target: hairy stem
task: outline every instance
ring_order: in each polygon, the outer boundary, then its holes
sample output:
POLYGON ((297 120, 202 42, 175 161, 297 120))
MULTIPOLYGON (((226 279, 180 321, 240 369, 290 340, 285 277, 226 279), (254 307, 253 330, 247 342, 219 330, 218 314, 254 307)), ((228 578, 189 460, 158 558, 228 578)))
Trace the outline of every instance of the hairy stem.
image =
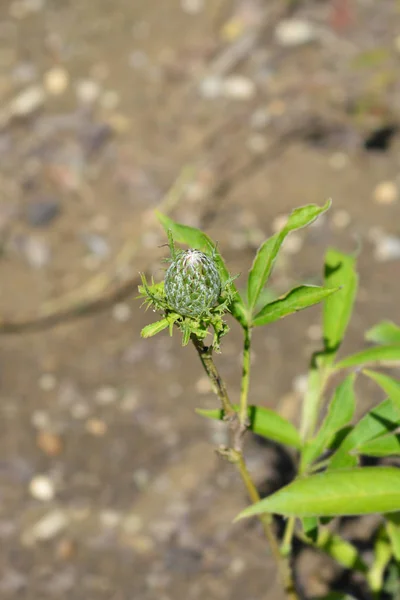
POLYGON ((212 346, 207 347, 198 337, 192 334, 191 337, 193 343, 199 355, 200 359, 212 385, 213 390, 220 400, 225 416, 226 420, 232 420, 236 418, 236 412, 229 398, 227 390, 224 381, 220 376, 212 357, 212 346))
MULTIPOLYGON (((229 423, 233 440, 233 448, 223 449, 219 453, 236 466, 250 498, 253 503, 259 502, 261 498, 248 470, 243 456, 241 440, 243 436, 243 425, 229 398, 225 384, 218 371, 212 356, 212 347, 206 347, 201 340, 192 334, 191 338, 206 372, 211 382, 214 391, 220 400, 226 417, 229 423)), ((272 554, 279 570, 287 600, 299 600, 295 588, 289 558, 281 552, 278 540, 274 532, 272 524, 272 515, 264 514, 259 516, 267 540, 271 549, 272 554)), ((247 401, 250 353, 250 336, 247 343, 245 339, 243 376, 246 368, 246 383, 242 385, 241 402, 240 409, 243 409, 242 398, 246 409, 245 415, 246 419, 244 427, 247 428, 247 401)))
POLYGON ((250 361, 251 357, 250 353, 251 343, 251 329, 245 327, 244 332, 243 363, 242 370, 241 391, 240 400, 239 419, 242 430, 245 431, 248 425, 248 395, 250 376, 250 361))

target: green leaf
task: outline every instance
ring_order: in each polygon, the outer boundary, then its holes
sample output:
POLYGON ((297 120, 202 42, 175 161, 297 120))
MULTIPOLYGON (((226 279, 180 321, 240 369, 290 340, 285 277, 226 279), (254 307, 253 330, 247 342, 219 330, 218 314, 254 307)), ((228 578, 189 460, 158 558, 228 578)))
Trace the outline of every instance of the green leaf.
POLYGON ((325 276, 324 283, 327 288, 341 287, 340 291, 326 299, 324 303, 323 320, 323 331, 325 346, 326 363, 332 362, 343 339, 350 319, 357 290, 358 280, 358 276, 355 267, 355 258, 351 256, 344 254, 334 249, 329 249, 326 255, 325 264, 325 276))
POLYGON ((369 441, 364 444, 357 446, 357 453, 367 456, 376 457, 380 457, 400 455, 400 434, 393 434, 391 435, 382 436, 369 441))
POLYGON ((253 326, 259 326, 268 324, 295 312, 299 311, 320 302, 339 288, 329 289, 316 286, 305 286, 305 285, 293 289, 284 296, 264 306, 258 314, 254 317, 253 326))
POLYGON ((374 342, 380 344, 400 344, 400 328, 391 321, 383 321, 376 325, 366 332, 365 339, 368 341, 374 342))
POLYGON ((344 567, 352 571, 356 570, 364 573, 368 572, 368 567, 359 556, 358 549, 352 544, 338 535, 333 533, 328 529, 321 527, 316 541, 313 546, 320 549, 333 558, 338 563, 344 567))
POLYGON ((374 548, 375 554, 373 563, 370 568, 367 579, 370 587, 373 592, 381 592, 384 580, 384 573, 389 562, 392 556, 392 550, 389 539, 384 527, 383 526, 379 529, 374 548))
MULTIPOLYGON (((209 255, 213 254, 214 259, 217 264, 221 278, 223 284, 232 279, 221 256, 212 240, 204 233, 200 230, 196 228, 178 223, 174 221, 169 217, 157 211, 156 212, 157 216, 167 234, 169 230, 171 230, 174 241, 184 244, 192 248, 200 250, 209 255)), ((242 299, 233 282, 231 283, 232 289, 236 292, 235 297, 230 307, 231 313, 243 326, 247 326, 247 311, 242 299)))
POLYGON ((344 467, 355 466, 357 463, 357 456, 348 453, 353 451, 357 452, 359 447, 371 440, 392 431, 398 427, 398 414, 395 407, 390 399, 387 399, 372 409, 365 415, 360 420, 344 439, 336 452, 331 459, 328 469, 339 469, 344 467))
POLYGON ((307 443, 302 454, 302 463, 301 470, 303 471, 305 467, 314 461, 323 451, 329 447, 336 433, 352 420, 355 409, 355 404, 354 385, 355 375, 351 373, 336 389, 334 395, 329 405, 328 412, 317 434, 314 439, 307 443))
POLYGON ((396 512, 397 513, 393 513, 385 515, 386 523, 386 530, 392 546, 393 553, 397 561, 400 561, 400 513, 396 512))
POLYGON ((363 467, 328 471, 304 478, 297 479, 268 497, 247 508, 238 515, 237 519, 267 513, 302 517, 309 516, 334 516, 357 515, 400 511, 400 469, 393 467, 363 467))
POLYGON ((141 336, 144 338, 148 338, 153 336, 160 332, 166 328, 170 326, 170 320, 166 318, 163 319, 158 321, 150 324, 144 327, 141 332, 141 336))
POLYGON ((319 523, 317 517, 303 517, 301 520, 303 531, 306 537, 308 542, 316 543, 318 538, 318 531, 319 523))
POLYGON ((397 408, 400 415, 400 382, 387 375, 369 370, 366 369, 362 372, 365 374, 379 385, 389 397, 397 408))
POLYGON ((390 345, 385 345, 373 347, 362 351, 347 357, 338 362, 335 367, 339 369, 343 368, 356 367, 362 366, 366 364, 373 364, 389 366, 393 364, 398 364, 400 361, 400 344, 394 344, 390 345))
MULTIPOLYGON (((301 445, 300 435, 294 425, 272 410, 267 408, 256 406, 249 406, 248 410, 248 414, 250 422, 250 429, 256 434, 262 437, 299 449, 301 445)), ((222 420, 224 417, 224 411, 219 409, 214 409, 210 410, 204 409, 196 409, 196 412, 202 416, 213 419, 222 420)), ((238 412, 239 406, 235 404, 234 409, 238 412)))
POLYGON ((247 294, 250 313, 252 313, 260 294, 267 282, 272 270, 274 263, 282 244, 286 237, 291 231, 302 228, 312 223, 319 215, 328 210, 331 204, 329 199, 324 206, 320 207, 316 205, 312 204, 296 209, 291 213, 285 226, 282 230, 264 242, 258 250, 249 273, 247 287, 247 294))

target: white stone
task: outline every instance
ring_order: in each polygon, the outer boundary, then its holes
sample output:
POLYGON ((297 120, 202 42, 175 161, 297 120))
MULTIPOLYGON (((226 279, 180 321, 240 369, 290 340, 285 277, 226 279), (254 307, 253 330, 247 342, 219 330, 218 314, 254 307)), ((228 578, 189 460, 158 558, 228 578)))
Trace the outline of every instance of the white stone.
POLYGON ((399 191, 397 185, 392 181, 382 181, 376 186, 373 194, 375 202, 386 205, 392 204, 398 201, 399 197, 399 191))
POLYGON ((68 520, 66 514, 57 508, 56 510, 50 512, 38 521, 28 530, 27 530, 23 536, 24 540, 28 542, 41 541, 46 541, 53 538, 64 530, 68 524, 68 520))
POLYGON ((297 19, 283 19, 277 26, 275 30, 275 38, 280 45, 286 47, 293 47, 304 44, 314 40, 316 37, 316 31, 312 24, 308 21, 297 19))
POLYGON ((43 88, 38 85, 32 85, 24 90, 14 98, 10 105, 10 111, 12 116, 21 118, 26 117, 35 112, 44 105, 45 97, 45 93, 43 88))
POLYGON ((44 86, 48 94, 55 96, 60 95, 64 93, 68 87, 69 83, 69 75, 66 69, 62 67, 58 66, 52 68, 45 73, 44 78, 44 86))
POLYGON ((388 235, 384 235, 384 236, 377 240, 374 254, 376 259, 381 262, 387 262, 385 261, 400 259, 400 238, 398 237, 388 235))
POLYGON ((222 87, 223 87, 221 78, 217 76, 207 76, 201 81, 199 90, 202 97, 206 99, 214 99, 220 97, 222 93, 222 87))
POLYGON ((50 501, 54 499, 55 493, 54 486, 51 480, 47 476, 43 475, 36 475, 30 482, 29 487, 29 491, 32 497, 36 499, 41 501, 46 502, 50 501))
POLYGON ((91 79, 84 79, 79 81, 78 81, 75 88, 78 101, 84 104, 88 105, 93 104, 98 100, 100 93, 100 88, 99 84, 95 81, 91 79))
POLYGON ((222 83, 222 91, 223 95, 227 98, 239 100, 247 100, 253 97, 255 93, 255 86, 254 82, 250 79, 241 75, 232 75, 224 79, 222 83))
POLYGON ((124 303, 121 302, 114 305, 112 311, 112 315, 114 319, 118 322, 123 323, 128 322, 131 317, 132 312, 130 307, 128 304, 124 303))
POLYGON ((57 382, 57 380, 53 373, 45 373, 40 376, 39 381, 39 387, 44 391, 52 391, 56 388, 57 382))
POLYGON ((95 396, 95 400, 98 404, 103 405, 107 405, 115 403, 118 398, 119 393, 117 389, 111 386, 103 386, 96 391, 95 396))

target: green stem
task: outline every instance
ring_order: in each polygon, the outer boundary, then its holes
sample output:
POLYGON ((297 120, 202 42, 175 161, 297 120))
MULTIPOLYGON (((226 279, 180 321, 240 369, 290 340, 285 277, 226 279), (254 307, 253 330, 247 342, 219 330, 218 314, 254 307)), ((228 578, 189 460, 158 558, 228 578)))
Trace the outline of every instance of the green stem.
MULTIPOLYGON (((229 398, 224 381, 220 376, 212 357, 212 348, 205 347, 202 341, 192 334, 191 338, 206 372, 212 384, 214 391, 220 400, 225 414, 228 419, 232 433, 234 447, 220 453, 236 466, 250 498, 253 503, 259 502, 261 498, 248 470, 243 455, 241 447, 237 440, 242 438, 242 424, 229 398)), ((259 517, 273 556, 280 573, 287 600, 299 600, 295 588, 289 559, 281 553, 278 541, 272 526, 272 515, 264 514, 259 517)), ((244 370, 246 364, 246 382, 242 388, 242 396, 246 411, 245 415, 247 421, 247 400, 249 373, 250 349, 250 334, 245 342, 244 363, 244 370)))
POLYGON ((292 543, 294 532, 296 517, 290 517, 286 524, 284 535, 281 547, 281 554, 286 557, 290 557, 292 550, 292 543))
POLYGON ((227 390, 224 381, 220 376, 212 357, 212 346, 206 347, 202 341, 192 333, 191 338, 193 343, 199 355, 200 359, 212 385, 213 391, 218 396, 225 414, 225 418, 229 420, 236 419, 236 412, 229 398, 227 390))
POLYGON ((248 425, 248 396, 250 376, 250 371, 251 355, 250 351, 251 345, 251 328, 244 328, 244 335, 243 358, 242 369, 241 392, 240 398, 239 419, 242 429, 246 429, 248 425))

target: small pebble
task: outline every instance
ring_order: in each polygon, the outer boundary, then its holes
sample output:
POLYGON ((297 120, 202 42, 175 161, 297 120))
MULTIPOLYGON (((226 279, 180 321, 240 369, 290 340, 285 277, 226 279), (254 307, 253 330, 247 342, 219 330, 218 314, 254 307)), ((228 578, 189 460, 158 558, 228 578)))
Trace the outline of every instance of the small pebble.
POLYGON ((124 531, 128 534, 132 534, 134 535, 138 533, 143 527, 143 520, 141 516, 133 513, 126 516, 122 523, 122 527, 124 531))
POLYGON ((392 181, 383 181, 377 185, 373 193, 374 201, 380 204, 387 205, 393 204, 398 201, 399 197, 399 191, 397 185, 392 181))
POLYGON ((77 98, 79 102, 85 105, 90 105, 95 103, 98 99, 100 95, 100 88, 99 84, 95 81, 91 79, 84 79, 77 82, 75 87, 76 93, 77 98))
POLYGON ((23 540, 28 543, 31 543, 37 541, 46 541, 52 539, 64 530, 68 524, 68 520, 66 514, 62 511, 57 509, 50 512, 38 521, 23 534, 23 540))
POLYGON ((37 269, 41 269, 45 267, 49 264, 51 257, 50 247, 45 240, 35 237, 29 237, 24 240, 23 246, 23 250, 27 261, 29 265, 33 268, 37 269))
POLYGON ((57 382, 57 380, 54 374, 50 373, 45 373, 40 376, 38 383, 41 390, 46 391, 52 391, 56 388, 57 382))
POLYGON ((45 93, 43 87, 36 85, 32 85, 23 91, 13 99, 10 105, 10 112, 13 117, 25 118, 32 114, 41 108, 45 101, 45 93))
POLYGON ((200 13, 204 8, 204 0, 181 0, 181 6, 183 11, 188 14, 192 15, 196 15, 200 13))
POLYGON ((36 441, 38 447, 47 455, 51 457, 58 456, 62 451, 62 443, 60 437, 55 434, 48 431, 41 431, 38 435, 36 441))
POLYGON ((56 66, 47 71, 44 76, 44 86, 47 93, 51 95, 56 96, 63 94, 67 90, 69 83, 69 76, 68 71, 64 68, 60 66, 56 66))
POLYGON ((202 97, 206 99, 214 99, 220 97, 222 93, 223 84, 221 78, 217 76, 207 76, 201 81, 199 90, 202 97))
POLYGON ((131 317, 132 312, 130 306, 127 304, 122 302, 114 305, 112 311, 112 317, 113 317, 115 321, 122 323, 126 323, 131 317))
POLYGON ((111 386, 105 386, 98 389, 95 394, 95 401, 100 405, 109 405, 114 403, 118 400, 119 396, 119 391, 115 388, 111 386))
POLYGON ((43 410, 37 410, 32 413, 31 420, 32 425, 37 429, 45 429, 49 427, 50 425, 50 418, 47 412, 43 410))
POLYGON ((139 469, 136 469, 133 473, 132 478, 135 484, 138 488, 138 489, 142 491, 148 486, 150 478, 149 470, 142 468, 139 469))
POLYGON ((72 417, 78 420, 82 420, 88 417, 88 416, 90 412, 89 408, 87 404, 83 402, 75 402, 71 407, 70 412, 72 417))
POLYGON ((95 256, 100 259, 104 259, 108 257, 110 253, 109 245, 107 241, 104 237, 97 234, 88 233, 82 235, 82 239, 86 246, 90 251, 95 256))
POLYGON ((250 127, 257 130, 265 128, 271 121, 271 115, 269 111, 264 108, 260 108, 253 112, 250 118, 250 127))
POLYGON ((31 481, 29 485, 29 491, 32 497, 36 499, 41 501, 46 502, 50 501, 54 499, 55 493, 54 486, 51 480, 47 476, 43 475, 36 475, 31 481))
POLYGON ((104 435, 107 431, 107 424, 103 421, 102 420, 93 418, 94 419, 89 419, 86 423, 85 427, 88 433, 97 437, 100 437, 104 435))
POLYGON ((374 254, 377 261, 383 262, 400 259, 400 237, 397 237, 388 235, 384 235, 377 239, 374 254))
POLYGON ((254 82, 250 79, 246 77, 239 75, 233 75, 228 77, 223 80, 222 91, 223 95, 227 98, 239 100, 246 100, 250 99, 254 96, 255 92, 255 86, 254 82))
POLYGON ((272 229, 274 233, 278 233, 277 232, 282 230, 286 225, 288 219, 287 215, 280 215, 276 217, 275 217, 272 222, 272 229))
POLYGON ((303 240, 300 235, 295 233, 291 233, 285 240, 283 244, 282 249, 285 253, 290 254, 295 254, 299 252, 303 245, 303 240))
POLYGON ((54 200, 37 200, 29 203, 26 208, 25 213, 27 221, 32 227, 41 227, 49 225, 60 213, 60 204, 54 200))
POLYGON ((277 42, 284 47, 294 47, 308 43, 314 40, 316 36, 315 29, 311 23, 307 21, 298 19, 283 19, 277 26, 275 30, 275 37, 277 42))
POLYGON ((118 511, 112 510, 104 510, 100 512, 99 517, 102 527, 109 529, 113 529, 117 527, 121 520, 121 515, 118 511))
POLYGON ((338 210, 333 213, 332 218, 332 225, 337 229, 344 229, 348 227, 351 221, 351 218, 349 213, 345 210, 338 210))

